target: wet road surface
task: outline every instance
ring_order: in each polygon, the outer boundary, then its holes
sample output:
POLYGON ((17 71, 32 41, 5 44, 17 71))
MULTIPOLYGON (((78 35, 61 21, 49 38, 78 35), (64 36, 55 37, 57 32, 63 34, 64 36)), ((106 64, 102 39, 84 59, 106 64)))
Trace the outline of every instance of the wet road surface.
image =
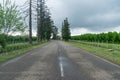
POLYGON ((27 53, 26 54, 11 60, 5 63, 1 64, 0 65, 0 80, 120 80, 120 67, 110 62, 95 56, 85 51, 78 48, 72 46, 64 42, 60 41, 51 41, 51 43, 41 48, 38 48, 31 51, 27 53))
POLYGON ((64 49, 61 47, 59 47, 58 52, 58 61, 60 69, 61 76, 60 74, 61 78, 61 80, 79 80, 81 79, 80 75, 81 76, 79 71, 79 67, 75 64, 73 64, 75 63, 71 61, 64 52, 64 49))

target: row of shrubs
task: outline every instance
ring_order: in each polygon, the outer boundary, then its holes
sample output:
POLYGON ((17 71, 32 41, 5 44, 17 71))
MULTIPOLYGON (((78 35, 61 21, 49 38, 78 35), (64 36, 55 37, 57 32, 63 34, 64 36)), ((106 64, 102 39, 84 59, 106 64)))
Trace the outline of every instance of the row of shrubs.
MULTIPOLYGON (((7 36, 7 43, 11 43, 9 44, 13 43, 17 43, 28 42, 29 40, 29 36, 7 36)), ((32 41, 37 41, 37 37, 32 37, 32 41)))
POLYGON ((22 43, 10 44, 5 47, 7 48, 4 48, 0 47, 0 53, 3 53, 12 51, 21 49, 30 47, 38 44, 37 42, 33 42, 33 44, 26 43, 22 43))
MULTIPOLYGON (((1 42, 4 38, 5 39, 7 43, 15 43, 28 42, 29 40, 29 36, 14 36, 2 34, 0 34, 0 40, 1 42)), ((37 41, 37 37, 32 37, 32 41, 37 41)))
MULTIPOLYGON (((29 41, 29 37, 27 36, 12 36, 10 35, 0 34, 0 45, 2 48, 6 48, 7 46, 5 45, 10 44, 23 43, 28 42, 29 41)), ((33 41, 37 41, 37 37, 32 37, 32 41, 35 42, 33 41)))
POLYGON ((71 40, 79 40, 84 41, 95 42, 99 42, 97 41, 102 42, 107 43, 105 42, 110 43, 114 43, 112 42, 116 43, 120 43, 120 33, 116 32, 109 32, 107 33, 93 34, 85 34, 77 36, 73 36, 72 35, 71 40))

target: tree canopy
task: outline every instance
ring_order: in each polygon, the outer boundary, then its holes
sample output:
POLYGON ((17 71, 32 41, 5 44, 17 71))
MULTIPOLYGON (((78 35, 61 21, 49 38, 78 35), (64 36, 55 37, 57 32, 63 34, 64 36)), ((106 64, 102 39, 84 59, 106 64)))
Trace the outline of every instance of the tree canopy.
POLYGON ((3 48, 5 48, 6 44, 6 41, 8 34, 15 32, 20 32, 18 31, 22 32, 26 29, 25 28, 23 24, 22 17, 21 18, 20 13, 16 4, 11 2, 11 0, 3 0, 3 5, 1 2, 0 5, 0 35, 1 33, 0 39, 0 43, 3 48))
POLYGON ((0 33, 7 34, 18 31, 24 31, 25 28, 23 24, 22 17, 21 18, 20 13, 16 4, 11 2, 11 0, 3 0, 3 4, 0 4, 0 33))

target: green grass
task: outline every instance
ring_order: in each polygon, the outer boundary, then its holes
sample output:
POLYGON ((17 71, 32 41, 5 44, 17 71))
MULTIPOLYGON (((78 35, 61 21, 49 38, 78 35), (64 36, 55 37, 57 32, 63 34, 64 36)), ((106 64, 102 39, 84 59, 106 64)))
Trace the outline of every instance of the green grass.
MULTIPOLYGON (((7 52, 0 54, 0 63, 6 62, 7 61, 11 59, 26 53, 36 48, 38 48, 44 46, 48 44, 48 42, 45 42, 41 44, 33 43, 35 44, 25 48, 23 48, 16 50, 12 50, 14 51, 7 52)), ((21 42, 20 44, 22 44, 21 42)), ((18 44, 19 44, 19 43, 18 42, 18 44)))
MULTIPOLYGON (((113 50, 117 50, 120 51, 120 44, 113 44, 113 43, 98 43, 98 42, 86 42, 86 41, 77 41, 78 42, 82 43, 82 44, 92 45, 92 46, 98 46, 103 48, 107 48, 107 49, 113 49, 113 50)), ((75 41, 76 42, 76 41, 75 41)))
MULTIPOLYGON (((92 54, 94 54, 105 59, 110 61, 116 64, 120 65, 120 51, 116 49, 114 50, 110 50, 107 48, 100 47, 93 45, 93 42, 92 45, 86 44, 80 43, 82 42, 69 41, 68 43, 72 44, 72 45, 87 51, 91 53, 92 54)), ((118 44, 114 44, 114 47, 116 45, 117 47, 118 44)), ((104 44, 100 43, 99 42, 99 46, 101 44, 102 45, 104 44)), ((104 45, 106 46, 105 43, 104 45)), ((88 41, 87 43, 89 43, 88 41)), ((111 45, 110 43, 109 45, 111 45)))

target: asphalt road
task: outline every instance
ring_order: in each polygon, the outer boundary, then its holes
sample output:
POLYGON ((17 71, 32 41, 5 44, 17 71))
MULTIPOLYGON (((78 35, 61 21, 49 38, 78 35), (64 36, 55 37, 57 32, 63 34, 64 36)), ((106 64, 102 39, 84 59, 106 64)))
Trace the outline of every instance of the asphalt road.
POLYGON ((110 62, 98 57, 91 54, 85 51, 78 48, 72 46, 64 42, 58 41, 51 41, 51 43, 41 48, 38 48, 31 51, 19 57, 13 59, 5 63, 1 64, 0 65, 0 80, 120 80, 120 66, 114 64, 110 62))

